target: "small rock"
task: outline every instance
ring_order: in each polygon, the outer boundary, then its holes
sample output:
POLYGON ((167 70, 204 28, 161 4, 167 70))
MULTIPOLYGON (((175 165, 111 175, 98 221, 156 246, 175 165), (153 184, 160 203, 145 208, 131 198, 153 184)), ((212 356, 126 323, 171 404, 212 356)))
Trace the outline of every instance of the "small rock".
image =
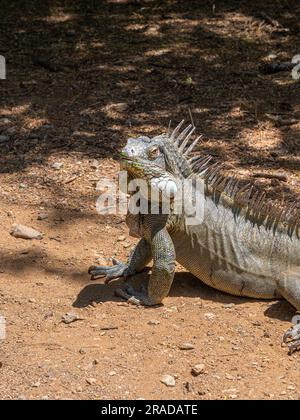
POLYGON ((18 224, 14 224, 11 229, 10 234, 15 237, 17 238, 28 239, 37 239, 39 240, 43 238, 43 234, 40 232, 24 225, 18 224))
POLYGON ((44 220, 48 218, 48 214, 44 213, 39 213, 37 217, 37 220, 44 220))
POLYGON ((160 380, 162 383, 169 387, 175 387, 176 383, 176 381, 174 377, 170 375, 166 374, 167 375, 163 375, 160 380))
POLYGON ((185 391, 188 392, 188 393, 193 391, 193 387, 191 383, 189 382, 185 382, 183 385, 185 391))
POLYGON ((51 167, 56 170, 60 170, 63 166, 63 163, 59 162, 56 162, 52 164, 51 167))
POLYGON ((148 325, 159 325, 160 323, 160 321, 156 320, 150 320, 148 323, 148 325))
POLYGON ((189 343, 183 343, 179 345, 179 349, 182 350, 191 350, 195 348, 195 346, 193 344, 189 343))
POLYGON ((35 388, 36 388, 40 387, 41 383, 39 381, 34 383, 31 385, 31 386, 35 388))
POLYGON ((232 308, 236 305, 234 303, 230 303, 228 304, 223 304, 222 307, 228 309, 232 308))
POLYGON ((117 241, 124 241, 126 238, 126 236, 124 235, 120 236, 117 238, 117 241))
POLYGON ((79 317, 76 313, 72 312, 69 312, 62 316, 62 322, 66 324, 70 324, 71 323, 79 320, 83 320, 83 318, 79 317))
POLYGON ((274 53, 272 52, 267 55, 267 59, 271 60, 275 60, 277 57, 278 56, 274 53))
POLYGON ((53 317, 54 315, 53 311, 49 311, 45 313, 44 318, 46 320, 53 317))
POLYGON ((111 371, 107 374, 110 376, 114 376, 118 373, 115 371, 111 371))
POLYGON ((0 121, 0 125, 6 125, 11 123, 11 121, 7 118, 2 118, 0 121))
POLYGON ((98 160, 94 159, 91 164, 91 168, 96 169, 98 169, 100 164, 99 164, 98 160))
POLYGON ((214 320, 216 316, 214 313, 205 313, 204 316, 207 320, 214 320))
POLYGON ((191 370, 192 375, 195 376, 199 376, 199 375, 204 373, 205 369, 205 365, 203 364, 198 364, 194 366, 193 366, 191 370))
POLYGON ((36 303, 36 300, 34 298, 30 298, 29 301, 31 303, 36 303))
POLYGON ((126 103, 122 103, 122 102, 120 103, 116 103, 109 105, 109 110, 115 111, 118 112, 125 112, 128 108, 128 104, 126 103))

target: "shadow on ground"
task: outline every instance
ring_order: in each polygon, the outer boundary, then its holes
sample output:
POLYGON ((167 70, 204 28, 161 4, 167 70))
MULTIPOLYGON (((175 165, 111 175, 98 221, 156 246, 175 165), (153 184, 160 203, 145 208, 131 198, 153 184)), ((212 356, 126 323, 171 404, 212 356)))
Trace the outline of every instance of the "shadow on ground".
MULTIPOLYGON (((180 272, 175 274, 175 276, 169 297, 201 298, 204 301, 216 302, 224 304, 234 303, 236 305, 244 305, 252 302, 256 302, 260 300, 245 298, 241 298, 217 291, 209 287, 202 283, 191 274, 187 272, 180 272)), ((79 294, 73 304, 74 307, 80 308, 88 306, 93 302, 99 303, 109 301, 123 301, 114 295, 115 288, 122 286, 122 281, 118 280, 107 285, 99 282, 86 285, 79 294)), ((274 301, 269 308, 265 311, 265 315, 269 317, 284 320, 290 320, 294 314, 294 310, 288 302, 284 301, 274 301)), ((146 283, 148 275, 144 274, 142 275, 138 275, 139 280, 132 281, 136 285, 142 281, 146 283)), ((227 311, 225 307, 223 311, 227 311)))
POLYGON ((296 85, 290 74, 270 75, 259 74, 259 66, 269 54, 275 52, 280 60, 289 60, 300 51, 299 1, 276 2, 270 0, 252 2, 231 0, 215 2, 170 0, 163 2, 157 0, 125 1, 114 0, 88 1, 2 1, 0 53, 7 58, 7 80, 1 82, 0 115, 11 120, 8 126, 1 127, 2 133, 9 133, 10 141, 1 146, 5 151, 0 159, 1 173, 20 171, 33 163, 42 164, 51 153, 77 151, 89 157, 115 157, 127 136, 141 132, 156 134, 167 127, 169 120, 177 122, 192 111, 194 121, 204 135, 201 150, 223 158, 231 153, 236 157, 236 165, 242 167, 283 166, 299 170, 299 161, 292 156, 299 150, 299 124, 278 125, 277 116, 299 118, 299 99, 295 93, 296 85), (245 143, 243 136, 247 130, 255 130, 260 134, 266 126, 275 130, 280 141, 270 150, 253 148, 245 143))

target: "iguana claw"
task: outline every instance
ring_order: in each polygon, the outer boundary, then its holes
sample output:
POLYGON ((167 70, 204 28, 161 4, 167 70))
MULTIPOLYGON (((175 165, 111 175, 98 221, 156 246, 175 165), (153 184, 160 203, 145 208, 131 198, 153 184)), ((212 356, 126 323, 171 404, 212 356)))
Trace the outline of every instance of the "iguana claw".
POLYGON ((292 327, 288 329, 288 331, 284 334, 283 338, 283 342, 288 345, 289 350, 289 354, 291 354, 295 351, 300 350, 300 324, 297 324, 292 327))
POLYGON ((152 302, 151 301, 147 295, 148 294, 144 291, 140 292, 135 291, 131 286, 127 285, 126 286, 125 288, 117 288, 115 291, 115 295, 124 299, 129 303, 132 304, 139 306, 157 306, 157 304, 152 302))
POLYGON ((125 278, 129 275, 128 270, 128 265, 126 264, 113 259, 113 266, 91 266, 88 271, 89 274, 91 274, 91 280, 95 280, 99 278, 105 277, 105 283, 108 284, 111 280, 122 277, 126 277, 125 278))

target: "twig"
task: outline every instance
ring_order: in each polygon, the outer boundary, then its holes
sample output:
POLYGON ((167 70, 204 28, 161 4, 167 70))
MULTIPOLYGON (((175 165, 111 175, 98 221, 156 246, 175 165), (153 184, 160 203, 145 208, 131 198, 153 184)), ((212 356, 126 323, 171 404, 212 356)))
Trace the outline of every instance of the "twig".
POLYGON ((287 182, 287 176, 284 174, 271 174, 258 172, 253 174, 253 177, 262 178, 273 179, 277 179, 282 181, 287 182))
POLYGON ((74 176, 64 182, 65 185, 70 183, 74 181, 78 178, 80 177, 78 176, 74 176))
POLYGON ((190 108, 188 108, 189 113, 190 117, 193 127, 195 127, 194 121, 193 118, 192 113, 190 108))

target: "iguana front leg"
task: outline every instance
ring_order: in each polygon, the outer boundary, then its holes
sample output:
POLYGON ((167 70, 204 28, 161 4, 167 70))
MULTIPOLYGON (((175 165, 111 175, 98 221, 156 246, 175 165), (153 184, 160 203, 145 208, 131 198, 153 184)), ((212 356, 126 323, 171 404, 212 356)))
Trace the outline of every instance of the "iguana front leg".
POLYGON ((128 263, 123 263, 113 259, 113 266, 91 266, 88 271, 91 276, 91 280, 94 280, 98 278, 105 277, 105 283, 109 283, 111 280, 122 277, 126 279, 128 277, 142 271, 146 265, 150 262, 151 258, 151 248, 149 244, 145 239, 141 239, 136 246, 133 252, 129 258, 128 263))
POLYGON ((127 288, 127 294, 123 291, 119 291, 119 295, 124 298, 129 298, 129 302, 142 305, 149 306, 160 304, 164 298, 168 295, 173 281, 175 270, 175 263, 176 257, 173 242, 165 226, 165 223, 153 221, 151 216, 145 217, 144 228, 145 238, 148 242, 150 244, 153 263, 152 271, 148 285, 148 290, 145 292, 138 292, 130 288, 127 288))

